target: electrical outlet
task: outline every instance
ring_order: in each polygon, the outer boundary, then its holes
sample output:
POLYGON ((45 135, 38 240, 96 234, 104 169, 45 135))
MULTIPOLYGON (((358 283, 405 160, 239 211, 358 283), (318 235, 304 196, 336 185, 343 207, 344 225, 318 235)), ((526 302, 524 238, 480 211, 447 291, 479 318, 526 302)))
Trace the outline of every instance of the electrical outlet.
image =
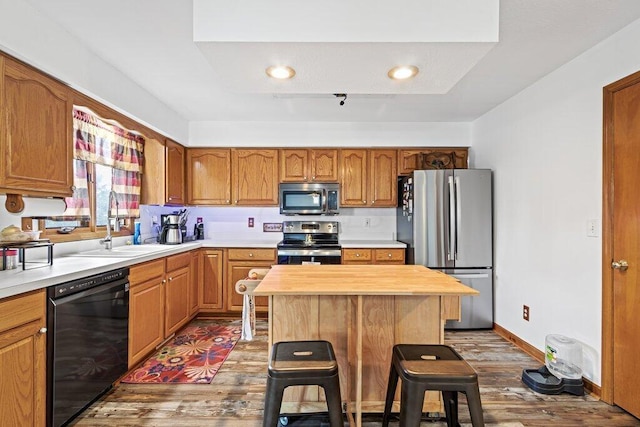
POLYGON ((369 228, 371 224, 371 218, 365 218, 364 226, 365 228, 369 228))
POLYGON ((525 305, 523 305, 523 313, 522 311, 523 318, 525 321, 529 321, 530 311, 530 310, 529 306, 525 305))
POLYGON ((248 220, 248 226, 249 228, 253 228, 254 226, 254 219, 253 217, 249 217, 248 220))
POLYGON ((587 236, 590 237, 598 237, 598 234, 599 224, 597 219, 589 219, 587 222, 587 236))

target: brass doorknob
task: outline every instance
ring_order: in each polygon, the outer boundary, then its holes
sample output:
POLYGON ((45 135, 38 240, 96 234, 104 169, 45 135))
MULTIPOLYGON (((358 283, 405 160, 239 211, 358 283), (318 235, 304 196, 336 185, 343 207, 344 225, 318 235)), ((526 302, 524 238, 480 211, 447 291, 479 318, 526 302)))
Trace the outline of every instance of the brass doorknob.
POLYGON ((628 263, 627 261, 622 259, 623 260, 617 261, 613 261, 612 264, 612 268, 617 269, 621 271, 626 271, 628 268, 628 263))

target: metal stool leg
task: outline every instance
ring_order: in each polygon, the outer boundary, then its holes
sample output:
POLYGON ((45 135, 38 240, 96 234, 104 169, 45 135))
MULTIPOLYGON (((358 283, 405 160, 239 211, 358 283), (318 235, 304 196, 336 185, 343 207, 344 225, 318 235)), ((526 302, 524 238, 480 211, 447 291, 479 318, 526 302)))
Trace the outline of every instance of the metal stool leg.
POLYGON ((481 400, 478 383, 476 383, 467 385, 465 392, 471 417, 473 427, 484 427, 483 408, 482 410, 481 400))
POLYGON ((424 401, 425 389, 419 384, 403 380, 401 391, 400 427, 419 427, 422 416, 422 409, 424 401))
POLYGON ((280 384, 277 380, 271 378, 267 378, 267 385, 265 393, 265 405, 263 413, 263 427, 277 427, 280 413, 281 405, 285 387, 280 384))
POLYGON ((382 427, 388 427, 389 421, 395 393, 397 388, 398 374, 393 363, 391 365, 386 395, 384 412, 382 422, 382 427))
POLYGON ((447 427, 459 427, 458 416, 458 391, 442 391, 443 401, 446 415, 447 423, 447 427))

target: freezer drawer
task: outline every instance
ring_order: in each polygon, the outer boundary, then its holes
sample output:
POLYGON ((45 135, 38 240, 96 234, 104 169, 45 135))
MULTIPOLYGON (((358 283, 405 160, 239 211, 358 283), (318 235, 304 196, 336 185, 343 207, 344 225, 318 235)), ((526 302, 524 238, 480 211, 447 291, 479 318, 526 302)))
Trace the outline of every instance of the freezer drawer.
POLYGON ((444 272, 456 278, 466 285, 479 291, 481 295, 475 296, 469 296, 461 297, 461 321, 450 320, 446 322, 445 329, 489 329, 493 328, 493 273, 491 269, 461 270, 457 269, 455 270, 441 270, 444 272))

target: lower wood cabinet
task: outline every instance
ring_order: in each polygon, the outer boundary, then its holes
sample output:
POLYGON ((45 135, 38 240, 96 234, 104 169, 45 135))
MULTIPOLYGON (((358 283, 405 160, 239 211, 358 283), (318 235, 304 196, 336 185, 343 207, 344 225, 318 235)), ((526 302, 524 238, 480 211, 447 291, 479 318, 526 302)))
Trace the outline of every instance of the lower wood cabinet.
POLYGON ((0 424, 10 426, 44 426, 46 415, 46 310, 45 289, 0 300, 0 424))
POLYGON ((202 259, 201 278, 199 300, 200 309, 206 311, 222 311, 224 307, 223 290, 224 288, 223 271, 224 263, 223 250, 219 249, 207 249, 202 251, 202 259))
MULTIPOLYGON (((227 303, 226 310, 230 312, 241 312, 243 304, 243 296, 235 291, 235 283, 239 280, 247 278, 250 270, 254 268, 269 268, 276 263, 276 249, 254 248, 234 248, 228 250, 226 275, 227 279, 226 294, 226 299, 227 303)), ((256 312, 268 312, 268 297, 256 297, 255 302, 256 312)))
POLYGON ((397 249, 393 248, 389 249, 354 248, 342 249, 342 264, 405 264, 405 249, 397 249))
POLYGON ((137 265, 131 267, 129 277, 130 286, 129 329, 129 368, 133 367, 152 351, 160 343, 187 323, 192 317, 192 296, 193 288, 191 277, 192 252, 183 253, 137 265))

